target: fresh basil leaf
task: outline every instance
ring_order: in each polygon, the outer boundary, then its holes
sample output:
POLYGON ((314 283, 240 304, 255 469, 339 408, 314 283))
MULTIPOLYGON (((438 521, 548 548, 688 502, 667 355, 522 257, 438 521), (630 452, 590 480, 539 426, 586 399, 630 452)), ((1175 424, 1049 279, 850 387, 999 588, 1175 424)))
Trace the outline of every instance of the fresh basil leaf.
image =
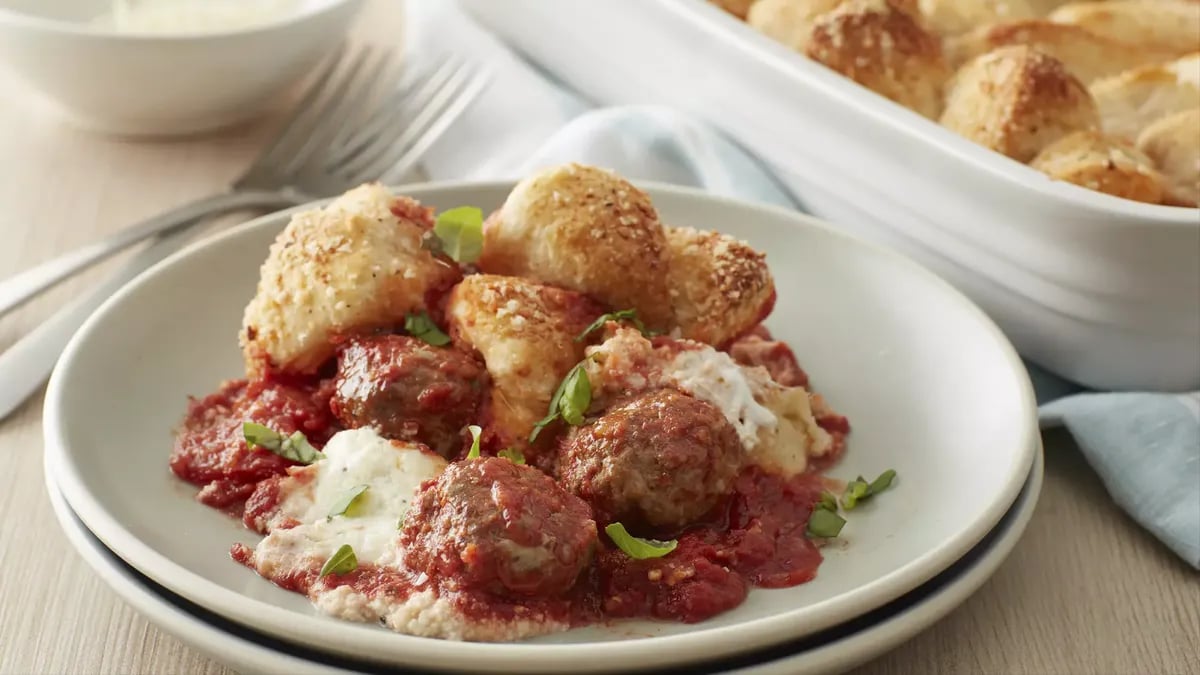
POLYGON ((265 426, 251 422, 243 422, 243 435, 250 449, 261 447, 283 458, 306 465, 325 458, 324 454, 311 445, 302 432, 297 431, 286 437, 275 431, 265 426))
POLYGON ((870 483, 868 493, 869 495, 873 496, 889 488, 896 476, 895 470, 889 469, 883 472, 880 476, 870 483))
POLYGON ((678 545, 677 540, 661 541, 636 537, 630 534, 620 522, 614 522, 605 527, 605 532, 617 547, 630 557, 639 560, 663 557, 673 551, 678 545))
POLYGON ((483 211, 475 207, 465 206, 447 210, 438 215, 435 222, 434 232, 441 241, 442 250, 458 263, 474 263, 479 259, 483 246, 483 211))
POLYGON ((449 336, 442 332, 425 312, 407 314, 405 321, 405 331, 411 335, 433 346, 445 346, 451 342, 449 336))
POLYGON ((481 449, 480 445, 481 431, 481 427, 474 425, 469 425, 467 428, 472 436, 472 443, 465 459, 477 459, 480 457, 481 449))
POLYGON ((335 552, 324 564, 319 573, 319 579, 331 574, 341 575, 349 573, 357 569, 357 561, 355 553, 350 545, 344 544, 338 548, 335 552))
POLYGON ((515 464, 522 465, 526 464, 525 458, 522 452, 516 448, 507 448, 500 450, 497 454, 497 456, 507 459, 515 464))
POLYGON ((647 329, 643 322, 637 317, 637 310, 632 308, 608 313, 602 315, 594 321, 581 333, 573 340, 576 342, 581 342, 587 338, 590 334, 600 329, 609 321, 631 321, 637 329, 647 337, 651 337, 653 333, 647 329))
POLYGON ((247 421, 243 422, 243 436, 249 448, 261 447, 273 452, 277 452, 282 445, 284 438, 281 434, 263 425, 247 421))
POLYGON ((847 510, 853 509, 857 504, 889 488, 896 476, 896 472, 889 468, 869 484, 862 476, 858 476, 855 480, 848 484, 842 499, 843 508, 847 510))
POLYGON ((569 424, 575 426, 582 424, 587 410, 591 403, 592 395, 589 378, 581 363, 575 367, 565 380, 566 384, 563 396, 560 400, 559 409, 563 419, 569 424))
POLYGON ((535 424, 528 441, 532 444, 543 429, 557 419, 562 418, 569 424, 576 425, 582 424, 586 412, 591 403, 592 392, 586 369, 587 358, 573 367, 562 380, 551 399, 547 415, 535 424))
POLYGON ((854 508, 860 500, 866 497, 870 486, 861 477, 848 483, 845 491, 842 497, 842 507, 846 510, 850 510, 854 508))
POLYGON ((820 496, 819 500, 813 508, 818 508, 836 512, 838 507, 836 497, 831 493, 825 490, 820 496))
POLYGON ((334 504, 327 516, 327 521, 331 521, 335 516, 342 515, 348 517, 354 516, 356 507, 361 503, 361 499, 368 489, 369 485, 363 484, 352 488, 346 493, 340 497, 338 501, 334 504))
POLYGON ((834 511, 822 508, 817 508, 811 513, 807 528, 808 533, 812 536, 822 538, 833 538, 839 535, 846 521, 834 511))

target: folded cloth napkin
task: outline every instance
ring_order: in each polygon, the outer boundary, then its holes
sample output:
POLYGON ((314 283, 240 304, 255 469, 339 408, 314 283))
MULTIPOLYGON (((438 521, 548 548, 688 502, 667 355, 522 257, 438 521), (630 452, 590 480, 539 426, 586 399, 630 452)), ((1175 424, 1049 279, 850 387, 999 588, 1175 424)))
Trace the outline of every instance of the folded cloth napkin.
MULTIPOLYGON (((466 16, 454 3, 441 0, 409 0, 408 7, 408 57, 417 62, 450 49, 491 69, 492 80, 487 90, 428 154, 423 167, 431 179, 464 179, 517 178, 532 169, 573 160, 608 167, 628 177, 702 187, 720 195, 800 209, 798 203, 770 170, 724 135, 704 123, 660 107, 638 106, 598 109, 521 58, 466 16)), ((1185 394, 1090 392, 1030 365, 1043 428, 1063 426, 1070 432, 1116 502, 1136 520, 1190 564, 1200 570, 1200 393, 1185 394)))

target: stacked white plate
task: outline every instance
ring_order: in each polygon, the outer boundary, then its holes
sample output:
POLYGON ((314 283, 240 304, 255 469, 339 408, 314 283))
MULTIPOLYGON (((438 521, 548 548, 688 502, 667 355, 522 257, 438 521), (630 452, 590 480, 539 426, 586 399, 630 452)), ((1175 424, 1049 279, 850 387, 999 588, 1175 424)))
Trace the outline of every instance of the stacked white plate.
MULTIPOLYGON (((629 672, 680 668, 769 673, 825 672, 846 669, 900 643, 948 612, 982 584, 1010 551, 1033 513, 1041 483, 1040 450, 1031 385, 1011 345, 983 313, 940 279, 906 259, 795 213, 716 199, 691 190, 652 185, 647 188, 666 221, 732 233, 768 253, 780 298, 768 326, 794 347, 817 389, 853 423, 849 450, 831 474, 845 479, 894 467, 900 476, 891 490, 851 513, 841 546, 828 548, 816 580, 792 589, 754 590, 744 605, 704 623, 687 625, 637 621, 590 627, 515 644, 456 643, 394 634, 378 626, 343 622, 316 614, 303 597, 278 589, 229 559, 229 546, 256 538, 236 521, 193 501, 192 490, 166 471, 171 435, 190 394, 203 394, 242 370, 235 335, 271 240, 287 221, 288 213, 271 215, 191 247, 144 274, 112 298, 87 322, 64 353, 46 396, 46 481, 60 521, 81 554, 123 598, 157 624, 217 658, 247 672, 338 672, 396 668, 482 672, 629 672)), ((511 184, 416 186, 400 190, 438 209, 469 204, 489 209, 499 206, 511 184)))

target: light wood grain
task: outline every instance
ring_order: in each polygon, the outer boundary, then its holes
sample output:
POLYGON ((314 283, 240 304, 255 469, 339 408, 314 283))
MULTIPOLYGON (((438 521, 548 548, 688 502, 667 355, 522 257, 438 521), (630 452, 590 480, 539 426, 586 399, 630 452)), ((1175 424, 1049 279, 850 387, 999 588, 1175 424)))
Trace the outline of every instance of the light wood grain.
MULTIPOLYGON (((1053 433, 1047 440, 1047 477, 1042 499, 1026 535, 993 579, 955 612, 916 639, 854 672, 858 675, 938 673, 1200 673, 1200 587, 1196 574, 1118 510, 1066 436, 1053 433)), ((0 79, 0 276, 8 274, 184 200, 220 187, 251 159, 270 123, 260 123, 210 138, 170 143, 136 143, 110 140, 64 126, 53 114, 22 96, 10 80, 0 79)), ((153 627, 121 603, 76 557, 57 528, 43 489, 40 396, 0 426, 0 647, 1 673, 176 673, 224 675, 232 672, 153 627)), ((0 322, 0 348, 6 347, 99 276, 103 269, 77 279, 0 322)), ((395 2, 378 0, 363 19, 357 34, 378 41, 398 41, 400 26, 395 2)))

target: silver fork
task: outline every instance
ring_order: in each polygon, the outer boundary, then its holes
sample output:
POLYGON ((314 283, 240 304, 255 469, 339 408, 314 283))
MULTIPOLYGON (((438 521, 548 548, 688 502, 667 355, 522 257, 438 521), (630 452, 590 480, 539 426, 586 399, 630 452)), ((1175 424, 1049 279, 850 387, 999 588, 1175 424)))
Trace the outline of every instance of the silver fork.
POLYGON ((481 90, 487 78, 464 62, 448 60, 433 70, 407 78, 393 93, 384 91, 386 84, 396 82, 394 61, 388 54, 367 48, 343 52, 328 61, 280 133, 243 175, 224 192, 188 203, 0 282, 0 317, 66 278, 149 237, 186 227, 204 218, 247 208, 278 209, 337 194, 359 183, 404 175, 481 90))
POLYGON ((205 218, 247 208, 281 208, 336 194, 367 180, 390 182, 404 177, 486 85, 487 75, 461 62, 448 61, 431 71, 410 76, 391 92, 383 91, 381 75, 394 72, 389 55, 362 51, 353 54, 343 53, 326 65, 278 136, 228 191, 181 207, 69 255, 0 282, 0 316, 65 277, 124 248, 156 234, 156 241, 87 295, 72 302, 5 351, 0 358, 0 420, 5 418, 42 385, 72 335, 93 311, 125 283, 185 244, 192 226, 205 218))

